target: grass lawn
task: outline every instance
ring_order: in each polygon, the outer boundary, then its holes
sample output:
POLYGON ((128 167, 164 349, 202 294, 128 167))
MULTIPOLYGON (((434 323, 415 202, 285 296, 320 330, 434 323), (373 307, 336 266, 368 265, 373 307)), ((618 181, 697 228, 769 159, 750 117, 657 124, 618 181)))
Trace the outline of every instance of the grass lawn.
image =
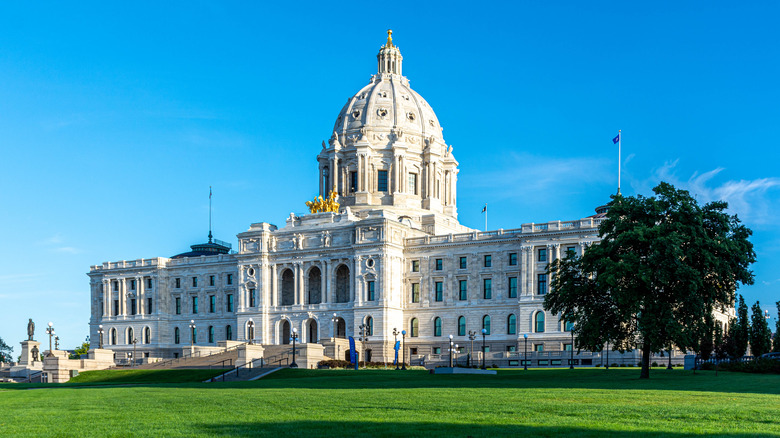
MULTIPOLYGON (((344 370, 283 370, 256 382, 151 384, 142 382, 132 386, 50 387, 27 390, 22 385, 0 384, 0 431, 9 436, 271 436, 492 436, 650 436, 780 436, 780 375, 700 372, 652 370, 650 380, 638 380, 639 369, 556 369, 552 370, 501 370, 497 376, 431 375, 424 371, 344 370)), ((112 381, 123 382, 136 377, 125 376, 112 381)))

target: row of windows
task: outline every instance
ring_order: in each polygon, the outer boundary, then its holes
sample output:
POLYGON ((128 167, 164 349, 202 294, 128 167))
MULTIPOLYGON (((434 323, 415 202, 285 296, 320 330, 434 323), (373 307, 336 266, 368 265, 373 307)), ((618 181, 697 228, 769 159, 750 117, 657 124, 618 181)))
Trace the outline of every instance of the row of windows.
MULTIPOLYGON (((129 290, 136 290, 137 286, 137 282, 136 279, 129 279, 128 284, 129 290)), ((119 280, 111 280, 111 287, 113 291, 119 291, 119 280)), ((146 278, 145 281, 147 290, 151 290, 153 287, 153 278, 146 278)), ((104 290, 104 286, 102 283, 100 286, 101 294, 104 290)))
MULTIPOLYGON (((133 298, 130 301, 130 310, 129 315, 136 315, 138 312, 138 308, 137 299, 133 298)), ((153 314, 153 298, 146 298, 146 314, 153 314)), ((113 301, 113 305, 112 312, 111 316, 115 316, 119 315, 119 307, 120 301, 117 299, 113 301)), ((100 310, 100 317, 104 316, 105 309, 104 308, 104 303, 102 300, 99 302, 100 310)))
MULTIPOLYGON (((208 340, 207 342, 211 344, 215 343, 215 328, 212 326, 208 326, 207 332, 208 340)), ((191 327, 190 340, 193 344, 198 342, 197 339, 198 336, 197 327, 191 327)), ((179 328, 175 326, 174 331, 174 344, 181 344, 181 333, 179 328)), ((233 330, 231 325, 227 325, 225 328, 225 336, 226 340, 233 340, 233 330)))
MULTIPOLYGON (((226 294, 225 308, 226 312, 234 312, 234 303, 233 294, 226 294)), ((210 294, 208 304, 208 313, 216 313, 216 296, 210 294)), ((193 296, 191 299, 192 313, 195 314, 199 313, 199 297, 193 296)), ((177 315, 182 314, 182 297, 175 297, 175 312, 177 315)), ((254 289, 250 289, 252 298, 254 295, 254 289)))
MULTIPOLYGON (((125 344, 132 344, 135 339, 134 332, 132 327, 128 327, 125 331, 125 344)), ((149 327, 145 327, 143 331, 142 344, 151 344, 151 330, 149 327)), ((118 345, 117 330, 114 328, 112 328, 109 333, 109 345, 118 345)))
MULTIPOLYGON (((225 281, 225 285, 233 285, 233 274, 227 274, 225 281)), ((208 286, 212 287, 215 286, 215 275, 209 275, 208 280, 208 286)), ((192 287, 198 287, 198 277, 194 276, 190 278, 192 287)), ((181 288, 182 282, 182 278, 174 278, 175 288, 181 288)))
MULTIPOLYGON (((541 248, 537 250, 537 262, 544 262, 548 261, 547 248, 541 248)), ((518 253, 509 253, 507 262, 509 266, 517 266, 518 262, 518 253)), ((468 265, 468 257, 464 256, 458 258, 458 265, 459 269, 467 269, 468 265)), ((487 268, 492 267, 492 255, 483 255, 483 267, 487 268)), ((436 258, 434 267, 436 271, 444 270, 444 259, 440 258, 436 258)), ((411 268, 412 272, 420 272, 420 260, 411 260, 412 265, 411 268)), ((576 246, 569 246, 566 251, 570 254, 576 254, 576 246)))
MULTIPOLYGON (((545 332, 545 314, 542 312, 537 312, 533 317, 533 332, 537 333, 541 333, 545 332)), ((517 334, 517 319, 515 314, 509 314, 506 319, 506 334, 517 334)), ((465 316, 459 316, 457 320, 457 336, 466 336, 466 320, 465 316)), ((411 337, 419 337, 419 321, 417 317, 410 320, 410 328, 409 333, 411 337)), ((442 317, 435 317, 433 325, 433 336, 438 337, 442 336, 442 317)), ((485 330, 485 335, 491 335, 491 319, 490 315, 484 315, 482 319, 482 329, 485 330)), ((573 324, 569 322, 563 322, 561 328, 564 332, 573 330, 573 324)))
MULTIPOLYGON (((517 277, 508 277, 508 283, 507 298, 517 298, 518 287, 517 286, 517 277)), ((464 301, 468 299, 468 280, 458 280, 458 296, 459 300, 464 301)), ((434 284, 434 301, 439 302, 443 301, 444 291, 443 282, 437 280, 434 284)), ((492 299, 492 278, 485 278, 483 281, 483 299, 492 299)), ((419 303, 420 299, 420 283, 411 283, 411 297, 412 303, 419 303)))

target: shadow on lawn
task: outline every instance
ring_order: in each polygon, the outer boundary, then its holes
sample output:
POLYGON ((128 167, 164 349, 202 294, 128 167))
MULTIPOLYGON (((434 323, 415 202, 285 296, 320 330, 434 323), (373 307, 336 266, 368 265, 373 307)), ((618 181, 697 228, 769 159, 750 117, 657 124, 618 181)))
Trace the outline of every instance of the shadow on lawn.
MULTIPOLYGON (((630 436, 657 437, 700 437, 700 434, 678 433, 672 431, 632 430, 612 430, 571 427, 511 425, 488 425, 427 422, 372 422, 306 421, 292 421, 288 422, 267 422, 228 424, 203 424, 199 426, 204 434, 220 436, 252 437, 263 436, 314 436, 318 437, 371 436, 423 436, 427 435, 459 437, 534 436, 560 437, 565 436, 588 437, 621 437, 630 436)), ((761 436, 760 434, 742 433, 717 435, 727 437, 752 437, 761 436)))

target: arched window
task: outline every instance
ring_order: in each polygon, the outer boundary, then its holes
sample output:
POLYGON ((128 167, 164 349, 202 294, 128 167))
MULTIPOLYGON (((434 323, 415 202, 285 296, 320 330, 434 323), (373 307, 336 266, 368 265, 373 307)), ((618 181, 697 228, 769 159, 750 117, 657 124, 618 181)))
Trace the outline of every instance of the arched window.
POLYGON ((193 344, 197 343, 197 327, 194 327, 194 325, 191 329, 191 341, 193 344))
POLYGON ((144 332, 144 344, 150 344, 151 342, 151 331, 149 327, 145 327, 144 332))
POLYGON ((437 337, 441 336, 441 318, 437 316, 434 320, 434 331, 433 335, 437 337))
POLYGON ((314 267, 309 271, 308 279, 308 283, 307 304, 321 304, 321 293, 322 289, 321 274, 320 268, 314 267))
POLYGON ((313 319, 309 321, 308 328, 308 342, 312 343, 316 343, 318 340, 318 328, 317 321, 313 319))
POLYGON ((545 318, 544 313, 540 311, 536 313, 535 318, 535 332, 540 333, 544 332, 545 330, 545 318))
POLYGON ((346 324, 344 319, 340 317, 336 317, 335 322, 334 331, 335 337, 340 338, 346 338, 346 324))
POLYGON ((213 326, 209 326, 208 329, 208 343, 215 343, 214 328, 213 326))
POLYGON ((335 293, 335 302, 339 303, 348 302, 350 294, 349 283, 349 268, 345 265, 340 265, 336 271, 335 280, 336 280, 335 284, 336 288, 335 293))
POLYGON ((112 345, 116 345, 117 344, 117 340, 116 329, 112 328, 111 331, 111 343, 112 345))
POLYGON ((562 324, 562 331, 566 332, 570 332, 573 330, 574 324, 575 323, 563 320, 561 326, 562 324))
POLYGON ((516 334, 516 317, 514 314, 510 314, 507 319, 507 334, 516 334))
POLYGON ((180 330, 177 326, 174 330, 174 343, 176 344, 180 344, 180 330))
POLYGON ((369 317, 366 318, 366 335, 369 336, 373 336, 373 318, 369 316, 369 317))
POLYGON ((226 328, 226 340, 233 340, 232 327, 231 325, 227 325, 226 328))
POLYGON ((486 330, 486 335, 490 335, 491 329, 491 319, 489 315, 485 315, 483 318, 483 329, 486 330))
POLYGON ((134 335, 132 327, 127 328, 126 344, 131 344, 133 343, 134 335))
POLYGON ((295 292, 294 277, 293 270, 287 269, 283 271, 281 278, 281 305, 294 305, 294 296, 295 292))
POLYGON ((418 337, 419 333, 419 323, 417 318, 412 318, 410 322, 410 336, 413 337, 418 337))
POLYGON ((460 316, 458 319, 458 336, 465 336, 466 334, 466 320, 464 316, 460 316))
POLYGON ((283 320, 281 326, 281 344, 290 344, 291 342, 290 338, 291 332, 290 322, 287 320, 283 320))

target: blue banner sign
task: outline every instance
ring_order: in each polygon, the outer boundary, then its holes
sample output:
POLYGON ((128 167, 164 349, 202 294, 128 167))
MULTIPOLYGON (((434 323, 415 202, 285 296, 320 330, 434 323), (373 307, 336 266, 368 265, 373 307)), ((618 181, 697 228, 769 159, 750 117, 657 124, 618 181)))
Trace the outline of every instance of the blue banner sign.
POLYGON ((357 354, 354 337, 350 336, 349 338, 350 358, 350 362, 353 364, 357 364, 357 354))
POLYGON ((397 365, 398 363, 398 358, 400 347, 401 342, 397 340, 394 346, 395 354, 394 363, 392 364, 397 365))

